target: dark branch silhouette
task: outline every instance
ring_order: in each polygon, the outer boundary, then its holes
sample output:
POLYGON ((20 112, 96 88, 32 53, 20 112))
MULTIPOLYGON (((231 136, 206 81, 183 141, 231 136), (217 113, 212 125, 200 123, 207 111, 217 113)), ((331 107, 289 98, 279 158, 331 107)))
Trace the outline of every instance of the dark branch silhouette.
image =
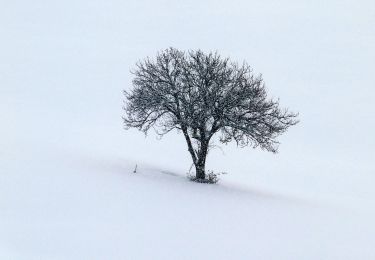
POLYGON ((223 58, 217 53, 204 54, 201 50, 185 52, 172 48, 158 53, 155 61, 149 58, 137 63, 134 72, 133 88, 130 92, 124 91, 126 99, 124 108, 125 112, 124 123, 126 128, 134 127, 146 133, 152 128, 161 136, 175 129, 180 130, 183 134, 196 169, 196 179, 206 179, 205 164, 211 138, 218 132, 222 144, 234 141, 241 147, 247 146, 258 147, 271 152, 277 152, 279 142, 275 139, 291 126, 298 123, 297 114, 284 109, 279 108, 279 101, 267 99, 266 89, 261 75, 255 76, 247 63, 239 64, 232 62, 227 58, 223 58))

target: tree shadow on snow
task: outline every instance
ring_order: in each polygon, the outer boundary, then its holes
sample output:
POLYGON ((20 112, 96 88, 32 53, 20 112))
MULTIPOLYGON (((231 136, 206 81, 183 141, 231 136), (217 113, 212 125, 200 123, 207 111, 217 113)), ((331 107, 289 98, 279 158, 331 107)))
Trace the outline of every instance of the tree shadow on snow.
POLYGON ((170 170, 162 169, 160 167, 145 163, 139 164, 134 161, 122 159, 113 159, 107 160, 101 159, 87 158, 79 161, 82 167, 82 163, 85 168, 99 173, 112 174, 120 174, 126 176, 132 176, 142 181, 152 182, 156 185, 172 186, 181 188, 188 187, 196 193, 203 195, 206 193, 221 195, 251 199, 262 199, 271 200, 280 203, 285 203, 302 204, 306 206, 318 205, 315 202, 299 197, 280 193, 268 190, 248 186, 247 184, 230 182, 221 179, 218 184, 205 184, 193 182, 189 180, 186 174, 182 173, 178 173, 170 170))

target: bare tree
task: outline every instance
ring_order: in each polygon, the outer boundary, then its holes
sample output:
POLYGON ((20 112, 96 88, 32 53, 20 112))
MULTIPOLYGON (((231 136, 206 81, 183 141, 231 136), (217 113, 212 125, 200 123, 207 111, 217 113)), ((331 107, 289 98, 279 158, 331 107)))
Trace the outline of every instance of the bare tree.
POLYGON ((196 172, 196 179, 201 180, 206 178, 205 167, 210 141, 215 134, 219 132, 219 140, 223 143, 234 141, 241 147, 249 145, 275 153, 278 147, 276 137, 298 122, 296 113, 292 113, 285 109, 280 109, 278 101, 267 99, 265 87, 262 77, 254 75, 250 66, 246 62, 240 65, 226 58, 222 58, 218 53, 205 53, 200 50, 185 52, 172 48, 159 52, 155 60, 148 58, 137 63, 134 71, 133 90, 124 92, 126 98, 124 108, 125 112, 124 121, 126 129, 133 127, 147 133, 151 127, 161 136, 175 129, 182 132, 186 141, 196 172))

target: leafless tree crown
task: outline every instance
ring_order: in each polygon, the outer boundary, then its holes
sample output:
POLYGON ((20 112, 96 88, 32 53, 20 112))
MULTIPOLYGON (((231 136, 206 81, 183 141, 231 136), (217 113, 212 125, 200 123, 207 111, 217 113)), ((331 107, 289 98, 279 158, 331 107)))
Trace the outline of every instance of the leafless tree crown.
POLYGON ((279 108, 279 101, 268 99, 262 77, 254 75, 252 69, 247 63, 239 64, 222 57, 217 53, 210 53, 206 54, 200 50, 185 52, 172 48, 159 52, 155 60, 148 58, 137 63, 134 71, 133 90, 124 92, 126 97, 124 109, 125 110, 124 123, 126 128, 134 127, 146 133, 152 127, 161 136, 175 129, 181 130, 185 137, 193 162, 199 171, 203 171, 210 140, 214 134, 219 133, 220 141, 225 144, 233 140, 240 146, 248 146, 258 147, 276 153, 278 146, 277 136, 284 132, 291 126, 297 123, 297 114, 284 109, 279 108))

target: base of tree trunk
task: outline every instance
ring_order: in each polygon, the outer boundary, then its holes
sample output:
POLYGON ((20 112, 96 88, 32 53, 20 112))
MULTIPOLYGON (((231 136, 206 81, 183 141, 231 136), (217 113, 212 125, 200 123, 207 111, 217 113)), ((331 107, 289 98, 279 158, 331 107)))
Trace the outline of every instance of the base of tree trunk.
POLYGON ((216 177, 211 177, 209 176, 205 178, 198 178, 195 176, 188 176, 189 180, 192 181, 199 183, 212 184, 213 184, 217 183, 219 179, 215 176, 216 177))

